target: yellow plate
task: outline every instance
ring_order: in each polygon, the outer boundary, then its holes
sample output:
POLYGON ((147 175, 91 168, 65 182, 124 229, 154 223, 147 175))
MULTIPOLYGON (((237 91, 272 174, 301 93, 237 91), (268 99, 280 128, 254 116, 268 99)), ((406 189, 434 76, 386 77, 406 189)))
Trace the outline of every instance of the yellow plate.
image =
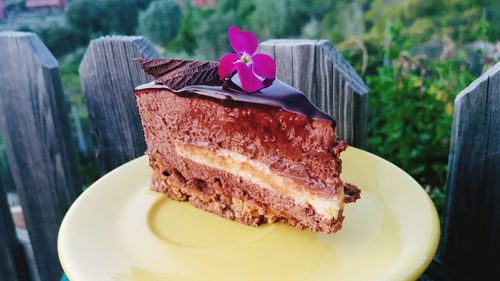
POLYGON ((338 233, 331 235, 302 231, 282 224, 266 225, 256 228, 230 221, 194 208, 188 203, 177 202, 148 190, 151 172, 145 155, 116 169, 97 181, 80 196, 69 210, 61 226, 58 240, 59 256, 65 272, 72 281, 143 280, 151 281, 170 280, 355 280, 416 280, 430 262, 436 250, 439 237, 439 220, 433 204, 419 184, 398 167, 372 154, 350 147, 343 155, 343 179, 359 186, 362 190, 362 198, 356 203, 346 205, 344 225, 338 233))

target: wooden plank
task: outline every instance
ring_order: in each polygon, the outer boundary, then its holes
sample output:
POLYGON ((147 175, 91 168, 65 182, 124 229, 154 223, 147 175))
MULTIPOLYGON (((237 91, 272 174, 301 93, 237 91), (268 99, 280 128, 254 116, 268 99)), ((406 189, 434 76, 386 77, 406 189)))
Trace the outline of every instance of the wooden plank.
MULTIPOLYGON (((292 51, 292 63, 296 68, 300 68, 300 71, 293 71, 293 82, 292 86, 298 89, 306 95, 311 101, 321 107, 321 100, 317 100, 316 65, 316 51, 315 40, 305 40, 303 41, 296 41, 295 44, 291 45, 292 51)), ((318 69, 318 76, 320 72, 318 69)))
POLYGON ((151 43, 143 37, 135 36, 112 36, 92 40, 80 66, 80 79, 86 99, 93 139, 100 172, 103 174, 128 161, 144 154, 146 147, 144 140, 142 128, 136 103, 133 93, 135 87, 153 80, 153 78, 145 74, 132 60, 133 58, 148 57, 152 58, 161 56, 151 43))
POLYGON ((57 61, 34 33, 14 32, 1 32, 0 37, 0 96, 0 129, 5 142, 6 152, 10 165, 13 178, 21 201, 41 280, 46 281, 58 280, 62 272, 57 255, 57 235, 60 224, 66 211, 79 194, 82 188, 74 146, 69 124, 67 101, 62 88, 57 61))
POLYGON ((332 75, 331 71, 332 71, 331 65, 327 63, 324 58, 325 57, 323 48, 319 48, 319 46, 316 42, 315 47, 314 57, 315 63, 314 68, 318 70, 318 72, 315 76, 315 80, 316 94, 315 96, 316 104, 319 108, 323 108, 326 113, 331 114, 327 102, 327 94, 329 90, 332 86, 331 79, 326 79, 324 78, 332 75))
POLYGON ((265 53, 269 55, 274 58, 275 58, 275 44, 269 41, 266 41, 259 44, 258 48, 258 52, 261 53, 265 53))
POLYGON ((276 60, 277 68, 277 78, 291 85, 300 90, 314 103, 321 109, 337 119, 337 132, 340 138, 347 140, 351 145, 362 148, 366 147, 367 127, 367 95, 368 89, 361 79, 333 45, 328 40, 300 40, 274 39, 260 43, 258 51, 269 54, 276 60))
POLYGON ((294 69, 292 47, 286 44, 275 44, 275 58, 277 69, 277 78, 290 85, 294 85, 294 72, 288 70, 294 69))
MULTIPOLYGON (((355 132, 354 128, 345 124, 354 124, 354 116, 355 116, 352 111, 353 106, 344 106, 343 111, 344 109, 343 116, 344 124, 345 133, 344 131, 344 136, 348 136, 346 137, 350 139, 355 139, 357 134, 355 132)), ((345 99, 344 104, 353 104, 355 103, 355 99, 354 97, 355 93, 352 86, 348 81, 345 85, 345 99)))
POLYGON ((500 192, 500 62, 461 92, 455 100, 454 114, 450 149, 445 210, 442 240, 439 258, 444 264, 457 269, 464 275, 475 280, 492 280, 493 276, 500 277, 500 268, 497 264, 500 258, 500 192))
POLYGON ((0 245, 0 276, 2 276, 2 280, 9 281, 19 281, 16 270, 16 265, 14 255, 14 249, 18 244, 17 238, 15 234, 15 229, 6 196, 6 191, 0 174, 0 245))
POLYGON ((368 135, 368 122, 367 113, 369 112, 368 103, 368 92, 356 92, 354 94, 354 98, 355 106, 351 109, 359 109, 361 112, 365 112, 367 114, 359 114, 353 113, 352 115, 354 118, 353 124, 358 124, 358 129, 353 132, 357 135, 353 138, 359 140, 358 147, 367 147, 368 135))
POLYGON ((338 98, 333 102, 337 104, 337 111, 333 113, 337 118, 337 127, 338 135, 344 139, 350 141, 349 137, 347 134, 347 127, 355 124, 348 124, 348 120, 346 120, 345 109, 346 101, 348 93, 346 91, 349 87, 348 83, 346 80, 345 76, 341 76, 339 86, 338 98))
MULTIPOLYGON (((338 103, 334 101, 338 101, 341 92, 340 89, 341 89, 340 85, 341 77, 340 73, 337 70, 332 63, 332 70, 333 76, 332 81, 332 89, 332 94, 327 94, 327 99, 328 105, 330 108, 330 114, 334 116, 336 116, 335 115, 337 111, 336 105, 337 107, 338 103)), ((325 56, 325 60, 329 60, 329 58, 325 56)))

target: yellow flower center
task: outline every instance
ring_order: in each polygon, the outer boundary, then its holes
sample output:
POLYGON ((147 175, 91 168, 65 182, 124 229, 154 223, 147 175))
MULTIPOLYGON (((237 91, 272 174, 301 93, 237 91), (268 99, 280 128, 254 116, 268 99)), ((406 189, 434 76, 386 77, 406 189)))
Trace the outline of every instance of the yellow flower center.
POLYGON ((252 61, 250 57, 250 56, 245 53, 243 53, 240 59, 243 62, 247 64, 250 63, 252 63, 252 61))

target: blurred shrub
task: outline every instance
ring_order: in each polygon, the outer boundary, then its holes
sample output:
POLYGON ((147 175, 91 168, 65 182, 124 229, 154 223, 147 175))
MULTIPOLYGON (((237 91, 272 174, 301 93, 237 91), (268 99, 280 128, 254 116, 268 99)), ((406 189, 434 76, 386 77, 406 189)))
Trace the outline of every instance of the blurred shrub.
POLYGON ((82 33, 77 29, 72 28, 64 25, 63 26, 56 24, 52 24, 47 27, 39 29, 36 32, 45 44, 50 50, 54 56, 58 57, 73 51, 83 44, 85 44, 88 40, 88 35, 82 33))
POLYGON ((85 34, 91 38, 104 35, 115 34, 120 34, 129 35, 134 34, 137 26, 138 8, 138 0, 75 0, 69 3, 66 12, 66 19, 70 27, 80 31, 80 33, 85 34))
POLYGON ((261 41, 271 38, 287 38, 300 35, 304 24, 310 21, 311 8, 301 0, 275 0, 271 1, 263 0, 220 0, 218 9, 209 9, 197 7, 190 0, 185 0, 182 5, 183 15, 178 35, 168 46, 169 50, 180 52, 185 52, 189 55, 204 59, 217 60, 223 54, 231 50, 227 37, 228 26, 236 25, 243 29, 255 31, 261 41))
POLYGON ((185 0, 181 8, 183 16, 180 22, 180 26, 177 35, 173 41, 169 45, 169 49, 178 52, 185 52, 188 56, 193 56, 198 46, 198 44, 195 32, 196 32, 197 28, 201 23, 203 19, 211 13, 211 11, 202 9, 197 9, 193 7, 191 1, 185 0))
POLYGON ((449 0, 443 1, 421 0, 340 0, 336 1, 326 0, 312 0, 312 17, 316 18, 320 24, 318 29, 320 37, 327 38, 338 44, 346 40, 350 40, 354 37, 365 44, 371 59, 379 63, 382 58, 377 55, 377 50, 381 49, 386 42, 386 33, 391 24, 400 21, 404 27, 401 31, 407 38, 412 47, 448 38, 459 48, 464 43, 479 40, 494 42, 500 38, 500 1, 494 0, 475 1, 471 0, 449 0))
POLYGON ((65 24, 53 24, 46 27, 40 28, 35 31, 41 38, 56 57, 59 57, 72 52, 81 46, 87 45, 90 40, 100 36, 117 34, 128 35, 132 35, 136 33, 139 10, 148 5, 151 0, 74 0, 68 3, 65 14, 65 24))
POLYGON ((182 12, 178 3, 174 0, 156 0, 151 2, 147 9, 140 14, 140 29, 151 41, 164 46, 168 45, 175 37, 180 27, 182 12))
POLYGON ((203 26, 201 25, 195 30, 195 34, 198 44, 197 53, 202 54, 205 59, 212 60, 219 60, 223 53, 232 52, 231 47, 228 40, 227 33, 229 26, 233 25, 236 16, 234 12, 232 11, 224 14, 219 12, 213 13, 205 19, 203 26))
POLYGON ((250 5, 245 9, 251 9, 252 13, 249 14, 247 24, 249 28, 257 33, 264 38, 269 38, 273 37, 280 38, 288 38, 295 35, 300 34, 303 26, 309 21, 310 17, 309 6, 306 1, 298 0, 275 0, 271 1, 265 0, 256 0, 252 1, 245 1, 253 3, 253 9, 250 5))
POLYGON ((367 76, 368 85, 371 89, 369 101, 369 127, 368 150, 389 160, 410 174, 432 194, 438 206, 442 203, 442 194, 445 184, 451 129, 453 102, 456 95, 470 83, 473 79, 465 64, 458 59, 431 61, 409 55, 403 48, 409 39, 401 35, 401 24, 394 24, 390 30, 390 47, 385 50, 390 63, 377 67, 377 74, 367 76))
POLYGON ((86 146, 86 151, 82 151, 78 145, 80 174, 82 175, 83 185, 88 186, 99 178, 96 160, 94 156, 92 139, 90 135, 90 124, 85 99, 81 89, 78 70, 80 62, 87 48, 81 47, 60 58, 60 71, 62 83, 72 109, 76 111, 76 116, 71 114, 70 123, 72 131, 75 135, 75 139, 78 135, 78 127, 75 122, 79 122, 81 127, 81 133, 86 146))
POLYGON ((194 6, 191 1, 184 1, 182 6, 183 14, 179 32, 175 39, 168 46, 169 50, 180 52, 184 52, 189 55, 201 59, 218 60, 221 54, 228 52, 230 48, 227 36, 227 31, 228 27, 235 24, 238 19, 236 15, 235 7, 239 4, 237 1, 229 0, 222 0, 218 9, 205 9, 194 6))

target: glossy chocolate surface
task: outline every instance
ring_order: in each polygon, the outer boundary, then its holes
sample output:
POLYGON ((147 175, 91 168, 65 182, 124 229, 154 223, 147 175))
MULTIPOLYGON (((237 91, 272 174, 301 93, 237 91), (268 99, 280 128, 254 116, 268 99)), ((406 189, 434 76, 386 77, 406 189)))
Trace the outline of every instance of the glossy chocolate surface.
POLYGON ((248 93, 243 91, 237 74, 235 72, 230 79, 220 80, 218 74, 218 62, 206 61, 171 59, 161 59, 142 58, 134 60, 145 72, 155 77, 155 81, 151 83, 140 86, 136 88, 136 94, 140 94, 141 90, 153 88, 165 88, 177 94, 192 93, 211 97, 224 100, 231 100, 250 103, 266 105, 283 109, 295 113, 301 114, 313 119, 320 119, 330 121, 335 125, 335 120, 330 116, 319 109, 302 93, 298 90, 278 80, 271 80, 267 79, 263 81, 264 88, 254 93, 248 93))
POLYGON ((171 91, 179 94, 186 93, 194 93, 219 99, 227 100, 231 100, 271 106, 281 108, 288 111, 301 114, 313 119, 319 119, 326 120, 336 123, 333 118, 319 109, 302 93, 298 90, 276 79, 272 81, 265 81, 266 87, 255 93, 246 93, 239 88, 236 74, 231 82, 226 82, 218 81, 209 85, 192 85, 184 87, 178 90, 173 90, 166 86, 152 82, 147 84, 142 85, 136 88, 136 91, 148 89, 158 89, 165 88, 171 91))

